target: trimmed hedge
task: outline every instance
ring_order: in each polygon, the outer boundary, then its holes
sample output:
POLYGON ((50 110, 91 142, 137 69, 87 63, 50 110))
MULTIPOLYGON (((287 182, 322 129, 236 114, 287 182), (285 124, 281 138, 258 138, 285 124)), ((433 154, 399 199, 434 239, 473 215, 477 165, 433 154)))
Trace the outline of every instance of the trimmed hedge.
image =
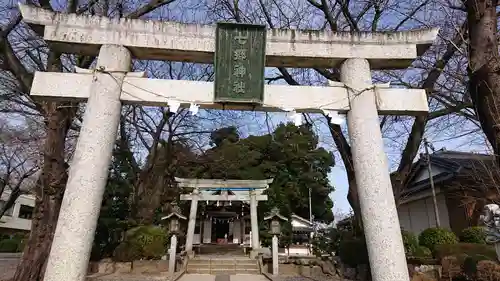
POLYGON ((402 235, 405 252, 407 256, 414 256, 416 251, 419 246, 418 240, 416 236, 412 233, 408 231, 402 230, 401 233, 402 235))
POLYGON ((474 256, 469 256, 465 259, 462 267, 465 274, 469 276, 474 276, 477 272, 477 264, 481 261, 487 260, 486 261, 492 260, 488 257, 483 255, 472 255, 474 256))
POLYGON ((114 260, 123 262, 141 259, 160 259, 165 254, 166 250, 165 246, 168 234, 164 228, 155 226, 138 226, 127 231, 123 242, 118 245, 114 252, 113 257, 114 260))
POLYGON ((414 257, 427 258, 433 257, 432 256, 432 252, 429 248, 422 246, 418 246, 412 254, 414 257))
POLYGON ((113 255, 113 260, 119 262, 128 262, 136 260, 140 260, 142 258, 142 254, 141 248, 137 244, 125 241, 121 243, 116 247, 116 248, 113 255))
POLYGON ((459 238, 460 242, 467 243, 469 243, 486 244, 485 240, 486 236, 485 228, 477 226, 475 227, 470 227, 462 230, 460 234, 459 233, 459 238))
POLYGON ((366 244, 364 239, 360 239, 353 238, 351 239, 346 239, 341 241, 339 247, 338 254, 342 262, 352 267, 356 267, 358 265, 369 264, 369 262, 366 244))
POLYGON ((20 240, 14 239, 5 239, 0 241, 0 252, 5 253, 13 253, 18 252, 19 246, 21 242, 20 240))
POLYGON ((420 245, 429 248, 433 253, 438 245, 454 244, 458 243, 458 237, 454 233, 449 230, 443 228, 439 228, 429 228, 423 231, 419 236, 418 240, 420 245))
POLYGON ((441 259, 447 256, 459 256, 463 255, 468 256, 482 256, 487 257, 492 260, 496 260, 496 252, 493 246, 488 245, 484 244, 466 243, 456 243, 458 244, 438 245, 435 250, 435 256, 437 259, 441 259))

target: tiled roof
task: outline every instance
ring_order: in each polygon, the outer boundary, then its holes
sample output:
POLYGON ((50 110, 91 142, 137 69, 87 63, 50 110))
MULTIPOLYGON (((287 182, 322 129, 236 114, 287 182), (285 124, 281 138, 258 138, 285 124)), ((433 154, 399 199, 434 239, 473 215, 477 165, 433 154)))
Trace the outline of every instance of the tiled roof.
MULTIPOLYGON (((492 165, 494 160, 494 155, 472 153, 453 151, 439 150, 430 155, 431 167, 436 167, 446 171, 434 176, 433 179, 435 184, 451 179, 457 176, 457 175, 473 168, 479 168, 492 165)), ((427 164, 424 157, 422 157, 414 164, 410 173, 412 178, 408 182, 407 188, 404 193, 409 194, 422 191, 430 188, 430 183, 429 179, 416 182, 413 182, 414 177, 418 176, 420 170, 427 169, 427 164)))

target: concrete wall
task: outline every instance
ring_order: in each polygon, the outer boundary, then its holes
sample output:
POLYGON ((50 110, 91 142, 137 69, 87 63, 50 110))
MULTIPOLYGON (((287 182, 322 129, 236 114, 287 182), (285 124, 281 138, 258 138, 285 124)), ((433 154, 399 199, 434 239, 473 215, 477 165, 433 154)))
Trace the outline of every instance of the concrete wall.
MULTIPOLYGON (((28 206, 33 208, 35 204, 35 197, 32 195, 21 195, 16 201, 13 207, 12 211, 12 215, 5 215, 0 218, 0 231, 4 232, 31 231, 31 219, 27 219, 19 217, 22 205, 28 206)), ((5 191, 0 198, 2 201, 6 201, 10 195, 10 191, 5 191)))

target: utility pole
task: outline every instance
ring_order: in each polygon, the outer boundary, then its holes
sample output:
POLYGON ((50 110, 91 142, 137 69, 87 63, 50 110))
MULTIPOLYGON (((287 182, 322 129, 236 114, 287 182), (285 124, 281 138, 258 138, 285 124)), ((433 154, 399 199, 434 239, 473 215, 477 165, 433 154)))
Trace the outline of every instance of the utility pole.
POLYGON ((309 188, 309 215, 310 223, 314 222, 313 221, 312 210, 312 202, 311 197, 312 191, 310 187, 309 188))
POLYGON ((436 225, 437 227, 441 227, 439 215, 438 205, 437 202, 435 189, 432 172, 429 150, 430 147, 434 152, 434 148, 431 143, 430 144, 426 138, 423 139, 425 149, 426 157, 428 172, 429 179, 432 192, 432 196, 433 200, 434 210, 436 221, 436 225))

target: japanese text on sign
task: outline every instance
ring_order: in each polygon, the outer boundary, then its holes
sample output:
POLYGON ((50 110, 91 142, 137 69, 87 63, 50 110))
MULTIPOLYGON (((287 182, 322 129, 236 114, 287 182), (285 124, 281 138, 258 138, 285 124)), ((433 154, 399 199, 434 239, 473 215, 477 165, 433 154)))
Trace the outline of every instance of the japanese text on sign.
POLYGON ((264 84, 264 71, 266 31, 265 26, 248 24, 220 23, 217 26, 215 62, 215 101, 217 102, 262 103, 264 84))
POLYGON ((246 84, 243 79, 246 74, 246 68, 243 63, 247 57, 247 53, 246 44, 248 40, 248 31, 239 31, 238 35, 234 38, 239 47, 233 51, 233 59, 235 62, 233 70, 233 74, 236 78, 233 83, 233 92, 236 94, 244 94, 246 89, 246 84))

